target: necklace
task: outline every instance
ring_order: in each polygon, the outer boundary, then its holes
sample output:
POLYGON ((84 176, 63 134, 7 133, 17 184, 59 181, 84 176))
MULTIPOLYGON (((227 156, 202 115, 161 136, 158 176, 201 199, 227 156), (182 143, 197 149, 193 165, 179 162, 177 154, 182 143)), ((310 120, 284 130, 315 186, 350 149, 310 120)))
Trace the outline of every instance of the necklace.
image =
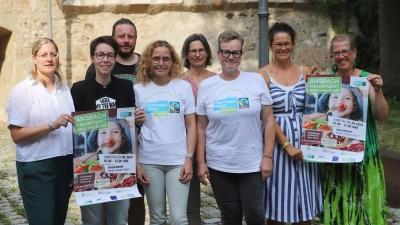
POLYGON ((109 83, 110 85, 111 81, 112 80, 108 81, 108 83, 104 85, 103 84, 103 88, 106 88, 109 83))

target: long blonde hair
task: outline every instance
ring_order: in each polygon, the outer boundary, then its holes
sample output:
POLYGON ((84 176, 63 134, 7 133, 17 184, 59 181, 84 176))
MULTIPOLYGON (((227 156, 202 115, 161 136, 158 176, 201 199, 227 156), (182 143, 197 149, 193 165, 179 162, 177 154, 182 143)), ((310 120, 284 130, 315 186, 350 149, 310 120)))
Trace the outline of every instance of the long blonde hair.
POLYGON ((171 68, 168 74, 170 79, 175 78, 181 78, 183 70, 183 67, 179 57, 172 46, 166 41, 162 40, 159 40, 154 42, 147 45, 144 51, 141 55, 139 66, 137 72, 137 83, 143 83, 144 86, 152 81, 153 76, 152 67, 153 62, 152 59, 153 50, 158 47, 165 47, 170 50, 172 63, 171 68))
MULTIPOLYGON (((41 47, 45 44, 51 43, 52 44, 53 44, 58 54, 58 51, 59 53, 58 47, 52 39, 48 38, 42 38, 37 40, 33 43, 32 50, 32 56, 36 56, 41 47)), ((61 87, 63 83, 63 81, 60 70, 59 69, 59 60, 57 60, 57 63, 55 72, 55 76, 56 76, 58 80, 58 84, 57 87, 61 87)), ((32 74, 33 79, 45 84, 45 82, 37 76, 37 67, 34 63, 30 72, 31 76, 32 74)))

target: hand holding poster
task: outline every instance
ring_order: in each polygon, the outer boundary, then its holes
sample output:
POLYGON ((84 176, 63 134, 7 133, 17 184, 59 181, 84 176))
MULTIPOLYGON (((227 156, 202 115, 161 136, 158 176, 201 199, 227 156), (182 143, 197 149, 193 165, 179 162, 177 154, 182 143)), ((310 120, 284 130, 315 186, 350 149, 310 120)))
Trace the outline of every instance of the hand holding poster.
POLYGON ((136 144, 133 108, 121 108, 101 111, 90 111, 72 113, 75 119, 74 140, 74 189, 77 203, 81 206, 138 197, 141 196, 137 189, 136 172, 136 144))
POLYGON ((305 111, 303 117, 303 128, 301 142, 301 149, 303 152, 304 160, 316 162, 332 162, 337 163, 358 162, 362 161, 364 153, 364 144, 366 133, 366 124, 368 104, 368 94, 369 82, 364 77, 352 77, 346 78, 323 75, 307 75, 305 103, 305 111))

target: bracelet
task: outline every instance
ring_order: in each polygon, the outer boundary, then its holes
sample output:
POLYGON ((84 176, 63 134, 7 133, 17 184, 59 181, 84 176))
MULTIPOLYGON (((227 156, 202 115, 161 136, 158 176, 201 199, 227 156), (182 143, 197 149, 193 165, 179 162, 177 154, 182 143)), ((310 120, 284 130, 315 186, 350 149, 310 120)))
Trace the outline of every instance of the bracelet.
POLYGON ((270 158, 272 160, 274 159, 272 158, 274 157, 270 156, 264 154, 263 157, 270 158))
POLYGON ((288 146, 290 145, 289 139, 288 141, 287 141, 282 145, 282 149, 284 149, 288 146))

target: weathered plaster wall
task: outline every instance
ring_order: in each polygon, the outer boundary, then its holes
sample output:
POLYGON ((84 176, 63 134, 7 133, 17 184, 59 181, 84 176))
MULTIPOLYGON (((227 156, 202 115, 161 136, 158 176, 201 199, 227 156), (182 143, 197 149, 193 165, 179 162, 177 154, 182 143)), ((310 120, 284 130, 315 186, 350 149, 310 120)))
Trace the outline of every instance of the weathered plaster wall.
MULTIPOLYGON (((163 39, 171 43, 179 54, 183 43, 187 36, 193 33, 203 33, 210 43, 214 57, 217 49, 217 37, 220 32, 229 29, 234 29, 240 32, 245 38, 244 53, 240 69, 247 71, 256 71, 258 67, 258 0, 165 0, 161 1, 149 0, 105 0, 101 1, 93 0, 52 0, 52 35, 59 48, 60 54, 61 70, 69 85, 84 78, 86 70, 90 63, 89 52, 90 41, 101 35, 111 35, 112 26, 115 21, 123 17, 131 19, 137 27, 138 33, 136 52, 141 53, 145 46, 154 40, 163 39)), ((38 38, 47 36, 47 0, 0 0, 0 27, 10 30, 12 34, 6 49, 0 50, 6 52, 6 56, 0 72, 0 120, 7 120, 6 106, 11 88, 26 77, 31 67, 31 45, 38 38)), ((294 27, 298 35, 294 61, 300 63, 311 66, 316 64, 323 72, 331 65, 328 53, 328 44, 333 35, 329 17, 318 13, 304 0, 276 0, 269 2, 269 25, 278 22, 286 22, 294 27)), ((220 72, 220 64, 215 56, 214 64, 210 69, 216 72, 220 72)))

